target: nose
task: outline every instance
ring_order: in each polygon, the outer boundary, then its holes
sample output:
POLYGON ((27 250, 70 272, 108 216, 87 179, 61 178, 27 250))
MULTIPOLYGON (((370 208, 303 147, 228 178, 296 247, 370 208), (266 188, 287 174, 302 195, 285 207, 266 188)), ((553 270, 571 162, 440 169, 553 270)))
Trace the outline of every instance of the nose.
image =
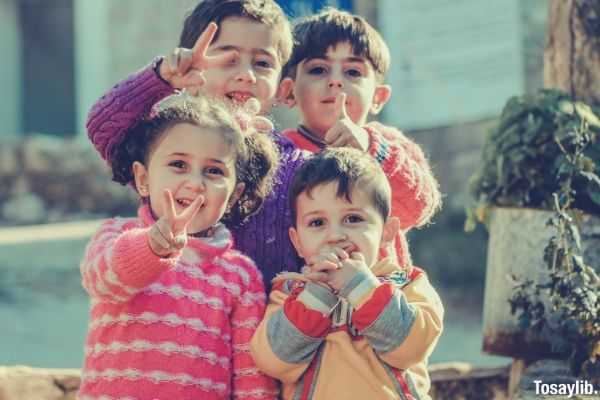
POLYGON ((256 83, 256 76, 251 64, 252 63, 246 62, 241 62, 238 66, 234 79, 239 82, 250 83, 256 83))
POLYGON ((328 84, 329 88, 336 88, 336 87, 341 89, 343 87, 343 83, 342 76, 340 72, 333 71, 330 76, 328 84))
POLYGON ((330 244, 334 244, 348 240, 348 236, 346 234, 341 228, 333 227, 332 227, 329 233, 328 237, 328 241, 330 244))
POLYGON ((185 185, 186 189, 187 189, 195 193, 200 193, 204 191, 205 189, 205 183, 203 177, 199 175, 193 175, 195 176, 191 176, 186 180, 185 185))

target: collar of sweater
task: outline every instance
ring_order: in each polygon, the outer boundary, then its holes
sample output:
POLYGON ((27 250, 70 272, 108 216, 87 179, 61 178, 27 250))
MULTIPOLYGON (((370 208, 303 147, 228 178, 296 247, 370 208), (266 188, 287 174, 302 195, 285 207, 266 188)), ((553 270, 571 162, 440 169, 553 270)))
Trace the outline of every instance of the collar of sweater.
MULTIPOLYGON (((188 235, 188 242, 187 247, 195 250, 205 256, 210 256, 215 257, 220 255, 229 250, 233 247, 233 239, 229 230, 222 223, 218 223, 211 228, 211 232, 208 236, 199 237, 188 235)), ((138 216, 145 227, 149 227, 156 222, 149 205, 145 204, 138 209, 138 216)))

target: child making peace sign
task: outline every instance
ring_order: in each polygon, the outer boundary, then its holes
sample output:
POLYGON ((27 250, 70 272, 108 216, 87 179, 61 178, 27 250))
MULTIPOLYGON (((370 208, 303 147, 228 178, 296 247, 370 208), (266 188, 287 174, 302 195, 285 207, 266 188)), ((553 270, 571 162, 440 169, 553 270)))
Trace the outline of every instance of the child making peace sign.
POLYGON ((275 382, 258 371, 249 353, 248 344, 264 312, 265 298, 262 276, 252 260, 232 248, 232 236, 220 220, 247 216, 257 211, 268 192, 278 158, 269 136, 256 133, 254 119, 246 116, 244 128, 233 115, 216 101, 176 94, 158 104, 148 119, 142 120, 128 135, 109 162, 116 181, 134 184, 142 202, 137 218, 117 218, 106 221, 88 245, 81 267, 83 283, 92 300, 79 399, 276 399, 278 391, 275 382))

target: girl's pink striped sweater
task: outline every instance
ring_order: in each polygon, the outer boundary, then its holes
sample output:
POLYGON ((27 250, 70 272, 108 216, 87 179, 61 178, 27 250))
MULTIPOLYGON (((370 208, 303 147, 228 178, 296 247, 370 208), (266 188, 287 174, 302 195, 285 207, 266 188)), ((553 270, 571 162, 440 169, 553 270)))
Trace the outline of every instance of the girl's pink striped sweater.
POLYGON ((173 258, 158 258, 148 246, 147 233, 154 220, 147 205, 139 209, 137 219, 111 219, 104 223, 88 245, 81 267, 83 285, 91 297, 90 325, 85 346, 85 360, 78 399, 134 399, 138 400, 229 399, 276 399, 278 391, 275 382, 258 371, 249 352, 249 342, 264 313, 265 299, 263 282, 259 271, 250 259, 233 249, 230 232, 221 224, 210 238, 190 238, 187 247, 173 258))

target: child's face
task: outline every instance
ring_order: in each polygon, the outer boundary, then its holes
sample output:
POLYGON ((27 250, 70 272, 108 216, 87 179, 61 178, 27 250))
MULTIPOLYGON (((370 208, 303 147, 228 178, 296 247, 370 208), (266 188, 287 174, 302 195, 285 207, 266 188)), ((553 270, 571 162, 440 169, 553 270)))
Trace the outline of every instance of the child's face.
POLYGON ((149 197, 152 210, 157 218, 163 217, 167 206, 164 196, 164 189, 170 189, 174 199, 176 212, 180 213, 199 195, 204 195, 204 202, 200 210, 188 227, 188 233, 195 233, 205 230, 221 219, 229 202, 235 201, 243 189, 243 184, 236 185, 235 166, 235 156, 231 147, 223 141, 221 132, 185 123, 181 123, 170 128, 160 137, 152 149, 146 166, 138 162, 133 164, 136 187, 142 197, 149 197))
POLYGON ((215 55, 234 50, 235 56, 229 64, 204 71, 206 82, 203 86, 203 91, 210 95, 229 99, 238 104, 244 104, 249 98, 253 97, 260 101, 262 113, 268 112, 273 104, 277 89, 282 66, 277 54, 277 33, 267 25, 242 17, 230 17, 223 20, 219 26, 218 37, 208 48, 207 55, 215 55))
POLYGON ((287 78, 282 81, 282 93, 290 91, 293 95, 293 103, 299 107, 302 123, 312 132, 322 137, 339 119, 334 106, 336 96, 341 92, 346 93, 346 108, 348 115, 353 122, 360 126, 365 124, 369 113, 378 113, 390 96, 391 90, 389 86, 378 84, 373 66, 365 57, 355 56, 349 43, 344 42, 329 48, 324 58, 307 59, 298 64, 295 80, 287 78))
POLYGON ((332 182, 315 186, 310 192, 310 196, 305 192, 301 193, 296 200, 297 217, 296 222, 296 228, 290 228, 290 238, 299 255, 306 260, 317 254, 325 247, 340 247, 348 253, 359 252, 364 256, 366 264, 371 267, 375 264, 381 246, 392 240, 397 229, 397 219, 390 217, 386 223, 372 204, 369 194, 359 189, 352 190, 351 195, 352 203, 344 197, 337 197, 338 182, 332 182))

